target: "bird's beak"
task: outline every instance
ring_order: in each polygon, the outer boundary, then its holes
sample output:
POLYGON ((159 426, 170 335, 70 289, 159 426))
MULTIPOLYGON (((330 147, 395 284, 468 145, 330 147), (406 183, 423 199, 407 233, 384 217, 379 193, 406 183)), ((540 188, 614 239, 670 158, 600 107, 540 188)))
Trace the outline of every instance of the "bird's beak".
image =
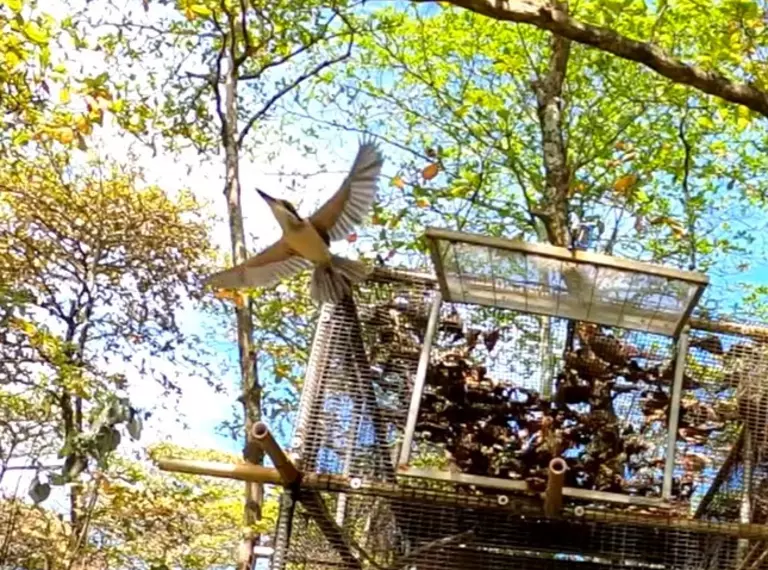
POLYGON ((267 203, 271 203, 275 202, 275 199, 270 196, 259 189, 257 187, 256 191, 267 203))

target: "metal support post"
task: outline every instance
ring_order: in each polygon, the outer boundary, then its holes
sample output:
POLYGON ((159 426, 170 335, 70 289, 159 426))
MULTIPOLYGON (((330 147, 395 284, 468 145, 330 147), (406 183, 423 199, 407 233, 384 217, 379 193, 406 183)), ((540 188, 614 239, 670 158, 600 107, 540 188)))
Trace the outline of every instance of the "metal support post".
POLYGON ((429 365, 432 343, 437 331, 442 297, 440 291, 435 291, 435 296, 431 306, 418 366, 409 408, 398 465, 403 466, 408 465, 422 395, 429 365))
POLYGON ((671 390, 669 423, 668 428, 668 437, 662 491, 662 500, 668 501, 671 497, 673 472, 675 464, 676 448, 680 415, 680 409, 684 375, 688 348, 688 328, 686 327, 680 334, 677 341, 673 386, 671 390))

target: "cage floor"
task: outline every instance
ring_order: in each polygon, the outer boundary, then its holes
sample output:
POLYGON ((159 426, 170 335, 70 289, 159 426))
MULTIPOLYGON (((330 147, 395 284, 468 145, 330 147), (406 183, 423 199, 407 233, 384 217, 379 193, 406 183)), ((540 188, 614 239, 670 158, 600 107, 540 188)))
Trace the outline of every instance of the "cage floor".
POLYGON ((644 568, 665 569, 766 568, 768 545, 764 538, 752 540, 718 533, 715 524, 709 529, 690 530, 676 527, 671 520, 660 519, 655 526, 594 520, 550 519, 523 514, 514 507, 502 509, 491 505, 449 500, 443 503, 434 495, 413 495, 401 498, 364 493, 326 492, 319 494, 312 492, 323 504, 328 521, 318 524, 316 510, 304 508, 309 495, 300 493, 284 501, 277 535, 278 555, 274 561, 274 568, 347 568, 351 570, 441 569, 448 570, 491 568, 644 568), (334 534, 328 532, 329 523, 339 531, 334 534))

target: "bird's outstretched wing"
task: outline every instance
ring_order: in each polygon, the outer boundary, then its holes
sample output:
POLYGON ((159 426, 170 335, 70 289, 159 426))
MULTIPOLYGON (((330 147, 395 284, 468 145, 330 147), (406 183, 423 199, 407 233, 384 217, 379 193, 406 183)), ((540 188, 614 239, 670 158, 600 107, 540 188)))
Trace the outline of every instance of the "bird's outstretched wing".
POLYGON ((206 285, 219 289, 231 289, 270 286, 276 284, 279 280, 293 275, 311 266, 311 262, 301 257, 295 255, 285 241, 281 239, 239 265, 212 275, 205 281, 206 285))
POLYGON ((353 231, 356 225, 360 224, 370 209, 375 198, 378 177, 382 167, 384 159, 376 144, 370 141, 362 143, 360 147, 350 172, 337 192, 310 217, 310 221, 321 233, 325 233, 332 242, 343 239, 353 231))

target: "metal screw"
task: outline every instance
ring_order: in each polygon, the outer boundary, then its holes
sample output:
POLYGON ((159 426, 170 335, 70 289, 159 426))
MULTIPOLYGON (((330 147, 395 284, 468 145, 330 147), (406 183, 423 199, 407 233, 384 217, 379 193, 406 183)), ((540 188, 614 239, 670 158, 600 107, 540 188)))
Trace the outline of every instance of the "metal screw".
POLYGON ((509 504, 509 497, 505 495, 499 495, 497 498, 498 505, 505 506, 509 504))
POLYGON ((350 487, 353 489, 359 489, 361 488, 363 483, 362 479, 357 477, 354 477, 350 479, 350 487))
POLYGON ((576 506, 574 509, 574 515, 578 517, 583 517, 585 514, 585 508, 582 506, 576 506))

